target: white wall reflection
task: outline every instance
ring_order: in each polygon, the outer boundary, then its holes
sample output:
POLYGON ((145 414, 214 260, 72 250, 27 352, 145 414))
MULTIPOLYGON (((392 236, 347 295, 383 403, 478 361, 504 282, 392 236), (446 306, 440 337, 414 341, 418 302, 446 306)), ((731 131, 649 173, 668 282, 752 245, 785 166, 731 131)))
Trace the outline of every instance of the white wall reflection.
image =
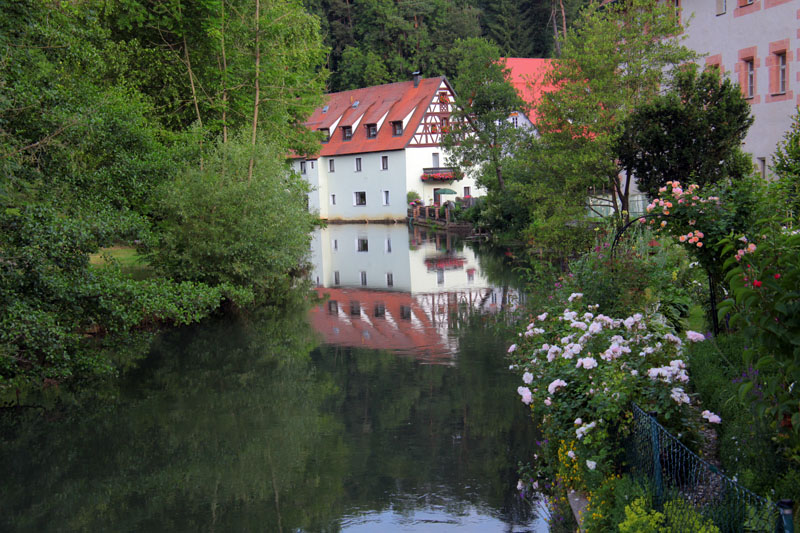
POLYGON ((468 312, 493 312, 516 307, 518 292, 507 287, 492 286, 482 271, 475 252, 455 235, 430 232, 417 228, 411 230, 403 224, 336 224, 315 231, 312 244, 312 278, 320 295, 328 295, 328 302, 312 310, 312 322, 327 343, 389 350, 417 357, 432 362, 449 363, 457 352, 457 338, 451 333, 468 312))

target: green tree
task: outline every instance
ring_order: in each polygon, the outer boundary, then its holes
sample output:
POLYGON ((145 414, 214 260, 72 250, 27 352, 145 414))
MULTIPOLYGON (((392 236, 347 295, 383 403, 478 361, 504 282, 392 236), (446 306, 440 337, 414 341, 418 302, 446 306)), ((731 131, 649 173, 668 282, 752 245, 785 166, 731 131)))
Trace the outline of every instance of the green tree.
POLYGON ((627 174, 620 180, 620 172, 624 170, 618 163, 614 147, 623 130, 623 121, 635 108, 653 99, 669 79, 674 67, 694 58, 694 54, 678 42, 681 28, 673 7, 655 0, 624 0, 600 6, 598 2, 590 5, 582 12, 581 17, 563 39, 560 57, 544 82, 559 89, 545 94, 538 107, 539 119, 537 125, 546 153, 546 171, 559 177, 563 184, 562 190, 552 189, 552 197, 567 195, 576 215, 587 203, 594 189, 610 194, 612 208, 618 217, 627 209, 633 175, 627 174))
POLYGON ((792 126, 789 131, 785 134, 784 139, 779 145, 773 159, 774 163, 773 170, 778 179, 774 186, 783 202, 788 215, 796 222, 800 219, 800 114, 796 114, 793 118, 792 126))
POLYGON ((455 97, 455 109, 452 114, 450 131, 443 136, 442 144, 448 151, 448 163, 455 166, 463 173, 479 170, 479 183, 491 190, 503 191, 506 187, 503 174, 506 160, 512 158, 517 144, 523 133, 508 120, 512 112, 524 112, 527 106, 508 79, 509 70, 501 61, 498 47, 485 39, 474 38, 460 41, 456 45, 454 52, 459 58, 458 69, 459 75, 454 81, 455 97))
POLYGON ((679 70, 675 77, 672 89, 667 94, 657 97, 634 110, 624 121, 623 132, 617 141, 617 154, 626 173, 635 175, 638 188, 652 197, 657 196, 657 190, 671 180, 677 179, 685 183, 695 183, 702 186, 728 179, 738 180, 751 171, 752 165, 741 149, 741 144, 752 121, 749 104, 742 98, 740 89, 728 79, 721 79, 717 70, 709 70, 698 74, 696 65, 692 64, 679 70))
POLYGON ((228 283, 246 289, 259 301, 278 298, 303 271, 309 249, 310 235, 316 220, 306 209, 308 183, 289 170, 284 161, 285 154, 270 146, 260 143, 253 147, 249 144, 249 132, 225 142, 218 142, 215 150, 206 152, 203 170, 192 164, 160 190, 159 215, 161 222, 159 240, 150 254, 151 262, 165 275, 179 280, 201 282, 213 285, 228 283), (248 168, 252 164, 253 176, 248 178, 248 168))

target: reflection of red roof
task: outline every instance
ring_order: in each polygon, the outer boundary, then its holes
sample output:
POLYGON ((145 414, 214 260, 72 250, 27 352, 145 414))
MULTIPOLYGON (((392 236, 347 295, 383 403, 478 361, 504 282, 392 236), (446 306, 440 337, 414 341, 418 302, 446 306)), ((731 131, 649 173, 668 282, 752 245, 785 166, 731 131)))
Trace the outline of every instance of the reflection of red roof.
POLYGON ((463 268, 466 262, 466 259, 461 257, 439 257, 435 258, 425 258, 425 264, 428 271, 439 270, 437 269, 450 270, 457 270, 463 268))
POLYGON ((319 155, 328 156, 402 149, 406 147, 442 82, 444 77, 420 79, 419 85, 415 88, 413 80, 334 93, 327 95, 327 104, 315 110, 305 124, 311 130, 329 129, 331 138, 328 142, 321 145, 319 155), (413 110, 413 114, 400 136, 393 136, 392 122, 404 120, 413 110), (367 139, 366 124, 377 124, 385 116, 376 138, 367 139), (353 126, 358 120, 358 126, 353 128, 351 141, 344 141, 342 133, 342 126, 353 126), (336 123, 336 131, 330 130, 336 123))
POLYGON ((543 92, 553 90, 553 86, 544 84, 544 79, 551 67, 552 63, 552 59, 534 58, 501 58, 510 71, 510 80, 516 89, 521 98, 530 105, 530 110, 527 116, 531 122, 535 122, 535 109, 543 92))
POLYGON ((327 288, 316 290, 321 295, 329 294, 329 300, 311 310, 311 323, 315 330, 321 333, 326 343, 382 350, 390 350, 413 355, 428 360, 450 361, 452 354, 437 326, 422 308, 416 298, 409 293, 348 289, 327 288), (356 301, 361 312, 351 315, 351 305, 356 301), (376 309, 382 305, 385 315, 376 317, 376 309), (331 301, 336 303, 335 309, 331 307, 331 301))

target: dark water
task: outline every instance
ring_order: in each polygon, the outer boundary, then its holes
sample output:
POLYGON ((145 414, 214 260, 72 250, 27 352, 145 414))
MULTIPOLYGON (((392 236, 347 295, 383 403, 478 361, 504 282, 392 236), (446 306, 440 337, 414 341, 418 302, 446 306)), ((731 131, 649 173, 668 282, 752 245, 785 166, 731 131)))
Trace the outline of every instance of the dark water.
POLYGON ((403 287, 337 286, 326 288, 320 279, 319 294, 335 293, 336 309, 328 300, 308 308, 277 312, 265 310, 237 320, 219 320, 161 335, 139 367, 125 374, 100 400, 3 418, 0 457, 0 531, 433 531, 545 531, 531 506, 516 497, 516 463, 527 457, 534 430, 516 393, 516 382, 503 358, 506 343, 488 313, 496 313, 510 302, 508 286, 492 286, 485 272, 491 258, 480 259, 467 247, 438 244, 425 235, 409 235, 403 230, 407 244, 394 243, 394 262, 432 275, 440 292, 403 287), (458 271, 473 268, 472 281, 459 288, 458 271), (417 268, 415 254, 429 261, 417 268), (442 268, 451 283, 439 283, 442 268))

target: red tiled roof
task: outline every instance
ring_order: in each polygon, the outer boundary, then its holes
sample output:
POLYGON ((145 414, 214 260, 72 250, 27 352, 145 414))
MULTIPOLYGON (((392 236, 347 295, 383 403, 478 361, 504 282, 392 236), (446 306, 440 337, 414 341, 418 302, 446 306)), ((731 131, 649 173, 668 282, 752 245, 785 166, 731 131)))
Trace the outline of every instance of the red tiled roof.
POLYGON ((535 124, 536 114, 536 107, 543 93, 555 89, 552 85, 544 83, 546 75, 551 68, 553 60, 540 58, 501 58, 510 71, 510 80, 520 96, 530 107, 527 117, 535 124))
POLYGON ((319 156, 328 156, 404 149, 411 139, 428 107, 445 77, 422 79, 416 88, 413 81, 400 82, 334 93, 327 95, 327 111, 323 112, 324 107, 317 108, 305 123, 308 128, 315 130, 330 128, 341 117, 336 127, 336 131, 330 131, 331 139, 321 145, 319 156), (413 113, 401 136, 393 136, 392 121, 402 121, 413 109, 413 113), (372 139, 367 138, 366 124, 376 124, 388 113, 376 137, 372 139), (357 128, 353 129, 351 141, 343 141, 342 126, 351 126, 361 118, 357 128), (355 101, 359 102, 358 107, 352 108, 355 101))

